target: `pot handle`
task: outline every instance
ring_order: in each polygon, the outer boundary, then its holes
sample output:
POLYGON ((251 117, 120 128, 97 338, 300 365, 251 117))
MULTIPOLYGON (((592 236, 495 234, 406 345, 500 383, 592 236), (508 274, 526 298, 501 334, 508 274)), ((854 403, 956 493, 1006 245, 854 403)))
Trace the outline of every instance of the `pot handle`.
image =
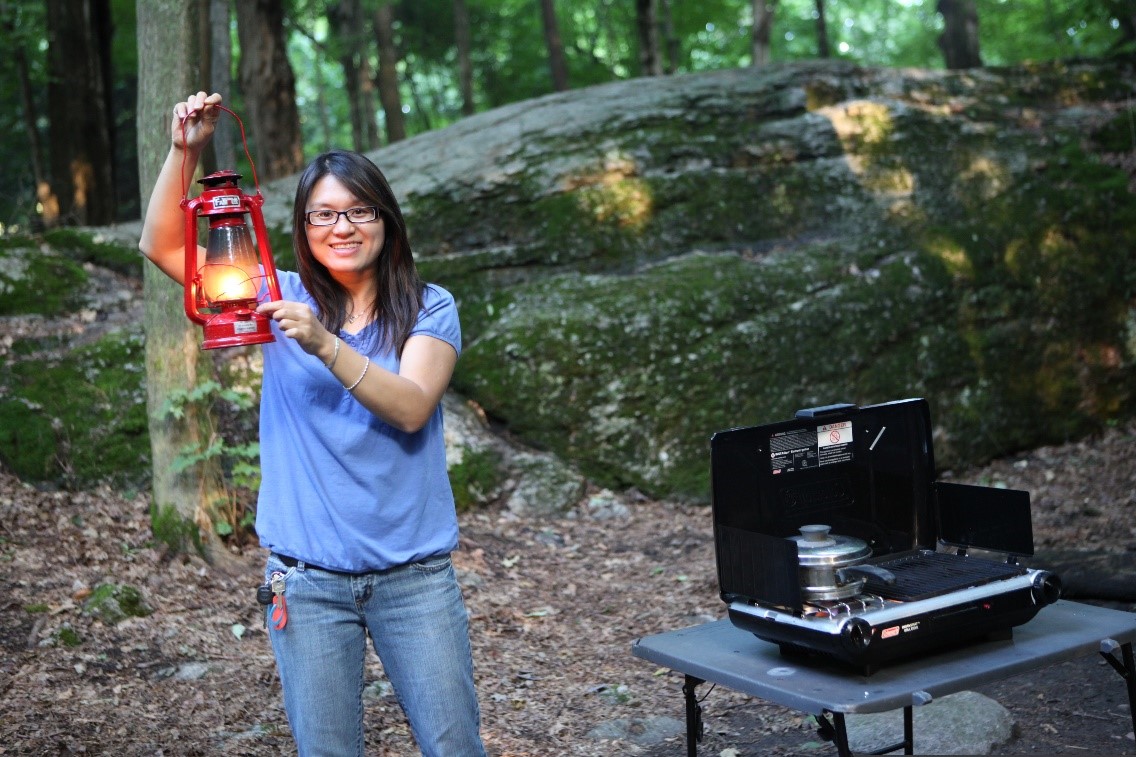
POLYGON ((855 565, 836 570, 836 576, 839 583, 845 583, 855 577, 855 574, 860 574, 866 577, 873 577, 879 579, 888 585, 892 585, 896 583, 896 575, 890 571, 876 566, 868 565, 855 565))

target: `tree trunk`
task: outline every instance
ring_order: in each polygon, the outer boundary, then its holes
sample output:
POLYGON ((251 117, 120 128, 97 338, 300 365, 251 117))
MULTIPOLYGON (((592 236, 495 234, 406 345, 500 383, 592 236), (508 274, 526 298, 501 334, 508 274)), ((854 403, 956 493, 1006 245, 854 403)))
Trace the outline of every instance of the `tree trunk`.
POLYGON ((475 114, 475 106, 473 88, 473 75, 471 53, 471 33, 468 7, 465 0, 453 0, 454 26, 458 62, 459 78, 459 85, 462 101, 462 112, 465 117, 475 114))
POLYGON ((110 79, 109 39, 112 33, 109 0, 47 0, 49 84, 47 88, 52 192, 58 199, 60 222, 82 225, 108 225, 116 221, 114 174, 113 124, 107 83, 110 79))
POLYGON ((394 11, 392 3, 384 3, 375 12, 375 32, 378 44, 379 54, 378 86, 380 99, 385 116, 387 136, 389 144, 406 138, 405 120, 403 115, 398 72, 399 55, 394 36, 394 11))
MULTIPOLYGON (((198 464, 175 474, 174 464, 184 448, 203 448, 209 428, 216 426, 205 410, 189 407, 181 420, 160 413, 173 391, 188 388, 213 377, 212 363, 200 349, 201 332, 184 316, 181 289, 151 264, 144 267, 147 399, 153 470, 152 489, 152 512, 155 535, 171 546, 190 546, 173 543, 194 527, 210 561, 228 556, 213 532, 213 509, 223 491, 221 469, 216 459, 198 464)), ((142 210, 145 214, 150 192, 170 147, 169 129, 174 102, 199 88, 201 79, 200 64, 204 56, 195 43, 194 22, 198 18, 195 4, 204 0, 139 0, 137 9, 138 77, 138 151, 142 210)))
POLYGON ((404 61, 404 73, 411 99, 412 109, 419 119, 420 123, 421 131, 430 131, 433 129, 430 117, 431 108, 426 106, 422 98, 413 73, 409 66, 409 62, 404 61))
POLYGON ((825 59, 830 57, 830 49, 827 31, 827 26, 825 14, 825 0, 815 0, 815 6, 817 15, 816 20, 817 40, 818 58, 825 59))
POLYGON ((15 23, 10 17, 5 16, 4 29, 9 39, 15 41, 10 49, 15 65, 24 127, 28 141, 28 154, 35 184, 36 200, 40 208, 38 221, 45 227, 57 226, 59 219, 59 203, 47 177, 42 158, 43 150, 37 125, 38 117, 32 86, 27 55, 22 43, 17 40, 15 33, 15 23))
POLYGON ((334 146, 335 142, 333 138, 327 91, 328 86, 323 74, 324 66, 323 54, 317 47, 315 64, 312 72, 314 86, 317 94, 316 99, 317 117, 320 129, 321 143, 320 151, 328 151, 334 146))
POLYGON ((961 69, 979 67, 983 65, 980 55, 977 8, 974 0, 938 0, 937 9, 944 17, 944 29, 938 39, 938 44, 943 53, 946 67, 950 69, 961 69))
POLYGON ((539 0, 552 80, 553 90, 558 92, 569 90, 569 79, 567 65, 564 50, 559 31, 554 5, 554 0, 539 0))
POLYGON ((659 41, 656 5, 656 0, 636 0, 636 22, 638 35, 640 71, 640 76, 657 76, 662 74, 662 69, 659 51, 659 41))
POLYGON ((236 5, 240 51, 239 77, 248 117, 245 121, 250 143, 255 142, 257 148, 254 156, 260 180, 279 178, 300 171, 304 162, 299 117, 295 96, 295 77, 286 53, 286 42, 283 25, 284 5, 274 0, 240 0, 236 5))
POLYGON ((679 49, 679 41, 675 33, 670 0, 660 0, 661 5, 664 47, 666 51, 666 60, 664 66, 664 73, 668 75, 674 74, 678 67, 679 49))
POLYGON ((777 0, 752 0, 753 19, 752 42, 752 67, 763 67, 769 62, 771 33, 774 15, 776 8, 777 0))
POLYGON ((360 0, 341 0, 335 5, 328 8, 329 25, 336 39, 340 62, 344 72, 344 81, 349 107, 354 149, 358 151, 367 151, 377 148, 380 144, 376 120, 375 93, 366 29, 360 0))
MULTIPOLYGON (((208 78, 210 83, 209 90, 223 95, 225 101, 231 104, 233 91, 231 70, 232 64, 231 20, 232 12, 230 0, 209 0, 209 58, 210 64, 208 78)), ((232 118, 224 117, 218 120, 210 147, 213 154, 213 165, 218 169, 235 169, 237 157, 236 146, 238 139, 235 123, 232 118)))

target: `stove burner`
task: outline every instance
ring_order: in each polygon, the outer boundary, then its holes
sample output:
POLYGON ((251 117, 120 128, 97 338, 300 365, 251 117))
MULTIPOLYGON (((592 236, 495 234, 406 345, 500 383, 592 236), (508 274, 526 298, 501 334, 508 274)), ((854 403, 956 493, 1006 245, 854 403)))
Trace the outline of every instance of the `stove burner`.
POLYGON ((907 553, 872 563, 893 573, 897 579, 892 586, 870 577, 865 588, 886 598, 901 601, 912 601, 928 598, 1025 574, 1027 569, 1019 565, 966 557, 959 555, 922 550, 914 553, 907 553))
POLYGON ((813 618, 818 619, 829 618, 834 619, 868 612, 875 609, 882 609, 888 605, 887 601, 879 596, 871 594, 862 594, 843 600, 819 601, 807 604, 803 607, 802 616, 806 618, 813 618))

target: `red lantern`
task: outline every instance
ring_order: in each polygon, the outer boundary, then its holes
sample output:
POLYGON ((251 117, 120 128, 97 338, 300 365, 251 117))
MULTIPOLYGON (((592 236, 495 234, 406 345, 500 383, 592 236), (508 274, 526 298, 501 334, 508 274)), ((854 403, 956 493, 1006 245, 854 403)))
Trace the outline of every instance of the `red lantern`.
MULTIPOLYGON (((238 186, 240 175, 229 169, 208 175, 199 181, 205 188, 197 198, 182 200, 181 205, 185 214, 185 281, 184 305, 187 316, 204 328, 203 350, 266 343, 274 341, 269 317, 255 312, 264 287, 272 300, 282 299, 262 211, 264 200, 257 185, 256 195, 245 195, 238 186), (198 267, 198 218, 208 218, 208 234, 204 264, 198 267), (255 238, 255 246, 246 221, 246 216, 251 217, 255 238)), ((236 117, 232 112, 221 106, 216 106, 236 117)))

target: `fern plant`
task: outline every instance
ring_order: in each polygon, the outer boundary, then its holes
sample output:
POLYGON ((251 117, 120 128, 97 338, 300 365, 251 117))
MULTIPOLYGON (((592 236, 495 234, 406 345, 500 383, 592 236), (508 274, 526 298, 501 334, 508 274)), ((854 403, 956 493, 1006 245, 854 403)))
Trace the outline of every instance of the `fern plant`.
POLYGON ((255 406, 255 400, 250 393, 228 388, 213 380, 207 380, 191 387, 170 392, 159 412, 160 417, 182 419, 190 409, 197 409, 201 417, 209 418, 207 434, 200 443, 185 445, 173 460, 174 473, 182 472, 202 462, 219 458, 224 475, 222 491, 215 502, 210 503, 216 517, 212 518, 214 531, 221 537, 231 537, 250 531, 255 520, 255 513, 249 494, 259 489, 261 479, 259 463, 259 442, 226 438, 213 421, 222 403, 232 413, 246 412, 255 406))

